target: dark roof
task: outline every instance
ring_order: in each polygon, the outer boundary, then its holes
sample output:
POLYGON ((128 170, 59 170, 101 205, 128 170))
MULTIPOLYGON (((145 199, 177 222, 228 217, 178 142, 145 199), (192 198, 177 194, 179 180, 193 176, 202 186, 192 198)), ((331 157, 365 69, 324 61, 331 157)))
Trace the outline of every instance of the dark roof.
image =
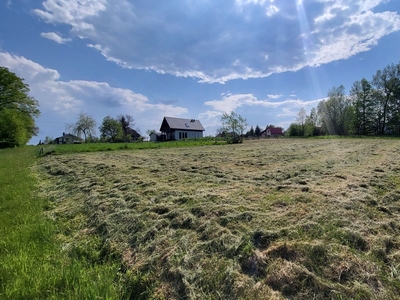
POLYGON ((152 131, 149 135, 149 136, 153 135, 153 134, 157 136, 161 136, 162 135, 161 132, 152 131))
POLYGON ((140 134, 135 130, 129 127, 127 127, 127 134, 128 134, 135 137, 140 137, 140 134))
POLYGON ((81 138, 76 136, 72 134, 68 134, 70 133, 66 134, 63 134, 65 135, 56 138, 54 139, 58 139, 69 138, 78 139, 82 140, 81 138))
POLYGON ((261 134, 262 134, 266 133, 268 129, 270 130, 271 134, 279 135, 283 135, 283 133, 282 128, 278 127, 267 127, 265 130, 260 133, 261 134))
POLYGON ((203 131, 205 130, 199 120, 192 119, 188 119, 169 117, 164 117, 160 130, 161 131, 166 131, 161 129, 168 125, 169 129, 175 129, 199 131, 203 131))
POLYGON ((283 129, 278 127, 276 128, 271 127, 266 129, 270 129, 271 134, 283 134, 282 130, 283 129))

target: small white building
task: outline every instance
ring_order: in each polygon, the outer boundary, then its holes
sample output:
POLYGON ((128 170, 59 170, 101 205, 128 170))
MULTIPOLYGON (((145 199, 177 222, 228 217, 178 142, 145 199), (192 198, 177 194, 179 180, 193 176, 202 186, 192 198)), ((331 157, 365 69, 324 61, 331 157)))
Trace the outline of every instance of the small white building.
POLYGON ((150 137, 150 141, 153 142, 162 141, 162 136, 161 132, 152 131, 149 136, 150 137))

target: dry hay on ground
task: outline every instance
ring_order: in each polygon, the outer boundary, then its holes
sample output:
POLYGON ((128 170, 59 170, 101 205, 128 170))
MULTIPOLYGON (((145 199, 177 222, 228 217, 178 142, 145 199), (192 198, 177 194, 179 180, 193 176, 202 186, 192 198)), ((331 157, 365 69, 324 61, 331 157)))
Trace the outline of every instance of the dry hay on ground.
POLYGON ((66 220, 70 228, 64 242, 70 247, 88 235, 99 234, 102 241, 101 251, 118 256, 126 268, 138 274, 147 274, 144 282, 150 297, 170 299, 201 299, 205 298, 242 299, 353 299, 395 299, 399 293, 400 241, 398 235, 400 228, 400 149, 398 140, 359 139, 307 140, 269 139, 234 145, 79 154, 44 157, 37 166, 45 179, 42 190, 55 204, 49 212, 50 217, 66 220))

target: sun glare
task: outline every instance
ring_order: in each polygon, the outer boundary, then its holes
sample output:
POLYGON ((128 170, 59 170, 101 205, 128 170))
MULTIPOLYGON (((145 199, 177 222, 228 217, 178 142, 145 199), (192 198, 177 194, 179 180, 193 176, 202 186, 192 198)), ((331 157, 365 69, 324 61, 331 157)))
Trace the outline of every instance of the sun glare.
POLYGON ((315 95, 321 95, 321 89, 315 72, 313 59, 312 54, 313 50, 312 47, 312 43, 310 27, 305 9, 302 0, 296 0, 296 6, 298 18, 299 26, 301 33, 300 38, 302 43, 304 64, 307 68, 307 69, 312 86, 315 95))

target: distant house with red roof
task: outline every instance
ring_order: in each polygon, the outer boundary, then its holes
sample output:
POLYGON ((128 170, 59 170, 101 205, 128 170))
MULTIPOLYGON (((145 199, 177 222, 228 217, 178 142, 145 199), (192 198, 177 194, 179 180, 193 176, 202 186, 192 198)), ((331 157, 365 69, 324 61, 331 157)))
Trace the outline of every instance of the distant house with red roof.
POLYGON ((265 130, 260 133, 260 136, 265 138, 268 137, 279 137, 284 135, 281 127, 274 127, 268 126, 265 130))

